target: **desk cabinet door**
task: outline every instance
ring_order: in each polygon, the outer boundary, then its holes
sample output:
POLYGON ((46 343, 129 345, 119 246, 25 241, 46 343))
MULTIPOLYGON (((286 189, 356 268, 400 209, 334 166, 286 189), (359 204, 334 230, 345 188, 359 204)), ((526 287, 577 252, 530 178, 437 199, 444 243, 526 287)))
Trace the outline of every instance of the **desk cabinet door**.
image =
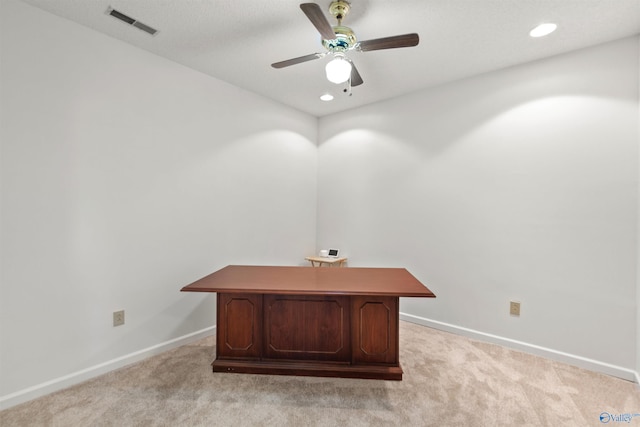
POLYGON ((262 295, 256 294, 233 294, 219 293, 217 305, 217 357, 254 358, 260 358, 262 346, 261 339, 262 295))
POLYGON ((354 364, 363 363, 388 364, 396 366, 399 364, 398 357, 398 307, 399 297, 352 296, 352 355, 354 364))

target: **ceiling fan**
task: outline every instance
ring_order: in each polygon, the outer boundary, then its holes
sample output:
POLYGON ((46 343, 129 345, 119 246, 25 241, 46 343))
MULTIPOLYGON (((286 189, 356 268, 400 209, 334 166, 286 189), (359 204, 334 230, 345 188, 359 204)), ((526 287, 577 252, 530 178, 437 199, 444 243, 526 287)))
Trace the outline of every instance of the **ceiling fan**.
POLYGON ((326 65, 327 80, 337 84, 348 82, 349 86, 357 86, 363 83, 362 78, 352 61, 347 57, 347 53, 354 50, 363 52, 377 50, 417 46, 419 42, 419 35, 414 33, 368 40, 359 42, 351 28, 342 25, 342 19, 350 12, 350 4, 344 0, 334 0, 329 7, 329 11, 337 20, 337 26, 331 26, 321 10, 320 6, 314 3, 304 3, 299 6, 321 35, 326 52, 315 53, 271 64, 275 68, 282 68, 332 55, 333 59, 326 65))

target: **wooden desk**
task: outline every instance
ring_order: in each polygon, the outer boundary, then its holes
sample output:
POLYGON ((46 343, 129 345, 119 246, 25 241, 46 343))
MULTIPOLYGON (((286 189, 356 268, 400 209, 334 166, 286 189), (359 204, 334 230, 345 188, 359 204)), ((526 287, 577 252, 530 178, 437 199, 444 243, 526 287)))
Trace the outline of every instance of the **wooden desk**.
POLYGON ((320 376, 401 380, 403 372, 399 362, 399 297, 435 297, 435 295, 404 268, 327 268, 248 266, 228 266, 181 289, 186 292, 217 292, 217 326, 216 359, 212 362, 213 371, 264 374, 320 376))
POLYGON ((342 267, 344 263, 347 259, 347 257, 327 257, 313 256, 309 256, 304 259, 310 261, 312 266, 315 267, 317 262, 320 267, 324 264, 326 264, 329 266, 336 264, 340 267, 342 267))

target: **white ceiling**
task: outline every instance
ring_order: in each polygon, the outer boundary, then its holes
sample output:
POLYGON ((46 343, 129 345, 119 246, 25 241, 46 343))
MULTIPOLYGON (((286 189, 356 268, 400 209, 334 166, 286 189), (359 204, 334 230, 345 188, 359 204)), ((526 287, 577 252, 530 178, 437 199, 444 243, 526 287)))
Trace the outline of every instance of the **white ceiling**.
MULTIPOLYGON (((352 0, 350 13, 342 23, 354 29, 359 41, 415 32, 420 35, 420 43, 416 47, 377 51, 349 53, 364 81, 363 85, 354 88, 350 97, 342 93, 342 87, 328 82, 323 73, 328 57, 280 69, 271 68, 271 63, 323 51, 317 31, 298 6, 305 1, 283 0, 21 0, 30 4, 222 80, 317 116, 322 116, 478 74, 640 33, 640 0, 352 0), (109 6, 159 30, 157 35, 151 36, 106 14, 109 6), (535 39, 528 36, 528 31, 540 22, 557 22, 559 29, 547 38, 535 39), (327 91, 336 95, 332 102, 323 102, 318 97, 327 91)), ((328 12, 329 0, 317 0, 331 23, 336 23, 328 12)))

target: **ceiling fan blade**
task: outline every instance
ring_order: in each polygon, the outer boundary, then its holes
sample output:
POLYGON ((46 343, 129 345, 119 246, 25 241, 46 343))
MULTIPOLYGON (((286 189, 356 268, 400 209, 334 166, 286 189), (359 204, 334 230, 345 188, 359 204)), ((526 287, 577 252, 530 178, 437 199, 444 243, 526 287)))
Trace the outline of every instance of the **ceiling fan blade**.
POLYGON ((351 78, 350 76, 351 82, 351 86, 354 87, 363 84, 363 80, 352 61, 351 63, 352 67, 351 72, 351 78))
POLYGON ((323 13, 319 5, 312 3, 304 3, 299 6, 305 14, 319 32, 323 39, 331 40, 336 38, 335 34, 332 27, 323 13))
POLYGON ((416 46, 419 42, 419 37, 417 33, 407 34, 363 41, 358 43, 358 49, 361 51, 368 51, 416 46))
POLYGON ((278 69, 305 62, 312 60, 318 59, 324 57, 327 53, 315 53, 283 61, 271 64, 272 67, 278 69))

